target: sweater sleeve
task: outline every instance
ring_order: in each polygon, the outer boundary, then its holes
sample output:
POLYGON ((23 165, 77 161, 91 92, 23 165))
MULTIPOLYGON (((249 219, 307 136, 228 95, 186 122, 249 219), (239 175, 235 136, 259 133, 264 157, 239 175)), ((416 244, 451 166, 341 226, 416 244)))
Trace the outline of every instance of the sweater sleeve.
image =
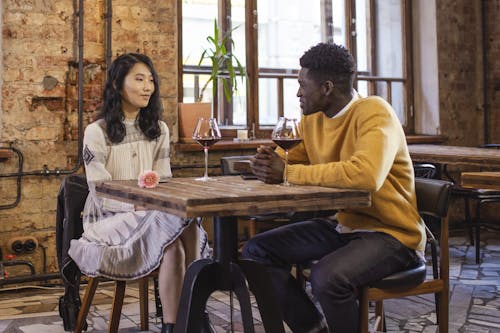
POLYGON ((86 178, 89 185, 90 194, 94 199, 95 203, 100 209, 111 212, 119 212, 134 211, 134 206, 135 205, 97 196, 95 189, 95 183, 98 181, 112 180, 112 176, 106 168, 106 161, 110 152, 110 147, 106 144, 106 140, 104 130, 100 127, 99 123, 94 123, 86 127, 84 138, 83 147, 83 152, 85 167, 86 178))
MULTIPOLYGON (((310 165, 300 164, 289 165, 288 180, 293 183, 349 188, 355 188, 373 191, 377 191, 384 183, 394 163, 395 157, 404 137, 400 124, 389 105, 382 103, 367 103, 368 107, 358 106, 359 110, 351 110, 352 114, 347 116, 345 126, 350 127, 341 133, 346 133, 341 140, 342 148, 339 153, 339 160, 330 162, 310 165)), ((326 143, 312 140, 319 146, 326 143)))

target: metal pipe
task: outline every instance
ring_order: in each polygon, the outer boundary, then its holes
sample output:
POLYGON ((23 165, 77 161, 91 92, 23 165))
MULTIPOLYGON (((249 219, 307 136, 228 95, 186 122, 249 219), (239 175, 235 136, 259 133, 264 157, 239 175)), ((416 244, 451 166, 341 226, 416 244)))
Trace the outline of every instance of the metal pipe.
POLYGON ((105 23, 106 31, 105 29, 106 38, 105 36, 106 43, 105 45, 106 49, 105 53, 106 63, 106 70, 110 67, 112 59, 112 0, 106 0, 106 6, 105 23))
POLYGON ((489 127, 490 121, 490 114, 488 96, 488 70, 487 43, 487 34, 486 11, 486 0, 481 0, 481 19, 482 41, 482 51, 483 73, 483 115, 484 137, 484 144, 488 144, 490 141, 490 131, 489 127))
POLYGON ((30 261, 22 260, 10 260, 6 261, 3 261, 2 263, 4 267, 13 266, 23 265, 28 267, 30 269, 31 275, 32 276, 36 274, 34 266, 30 261))
POLYGON ((13 284, 29 282, 42 281, 50 280, 54 280, 56 279, 61 280, 61 277, 59 272, 53 272, 55 273, 39 274, 14 277, 1 280, 0 281, 0 288, 8 284, 13 284))
MULTIPOLYGON (((21 175, 23 168, 23 156, 21 151, 13 147, 0 147, 0 148, 12 150, 13 151, 17 154, 18 158, 18 166, 17 187, 17 192, 15 201, 13 203, 4 205, 0 205, 0 209, 8 209, 16 207, 19 203, 21 199, 21 187, 22 179, 21 175)), ((1 261, 1 256, 0 259, 1 261)))

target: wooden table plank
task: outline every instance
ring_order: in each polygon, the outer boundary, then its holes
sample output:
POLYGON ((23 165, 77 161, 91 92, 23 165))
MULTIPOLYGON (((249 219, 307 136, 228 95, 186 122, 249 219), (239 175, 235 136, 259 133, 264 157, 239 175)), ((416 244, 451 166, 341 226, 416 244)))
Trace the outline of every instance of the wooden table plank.
POLYGON ((414 162, 424 162, 454 165, 463 165, 500 168, 500 150, 496 149, 492 149, 472 147, 451 146, 424 144, 414 144, 412 145, 408 145, 409 152, 411 157, 414 162))
POLYGON ((461 184, 463 187, 481 189, 489 189, 500 190, 500 172, 463 172, 461 175, 461 184))
POLYGON ((163 210, 182 217, 211 216, 233 216, 256 215, 265 213, 292 212, 319 210, 330 210, 348 207, 366 207, 370 205, 370 195, 366 191, 309 186, 286 186, 266 184, 257 180, 244 180, 239 176, 228 176, 224 177, 215 177, 217 181, 205 182, 197 181, 193 178, 173 178, 152 189, 139 188, 135 181, 117 181, 105 182, 97 184, 97 191, 103 195, 115 199, 143 205, 147 208, 163 210))

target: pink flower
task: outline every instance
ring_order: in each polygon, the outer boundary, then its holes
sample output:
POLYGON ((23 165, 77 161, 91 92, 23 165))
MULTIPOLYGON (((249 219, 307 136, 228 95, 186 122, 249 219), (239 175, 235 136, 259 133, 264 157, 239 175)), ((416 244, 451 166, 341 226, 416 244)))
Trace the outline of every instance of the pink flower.
POLYGON ((142 188, 152 188, 156 187, 159 183, 159 176, 157 172, 149 170, 142 172, 142 174, 138 176, 138 186, 142 188))

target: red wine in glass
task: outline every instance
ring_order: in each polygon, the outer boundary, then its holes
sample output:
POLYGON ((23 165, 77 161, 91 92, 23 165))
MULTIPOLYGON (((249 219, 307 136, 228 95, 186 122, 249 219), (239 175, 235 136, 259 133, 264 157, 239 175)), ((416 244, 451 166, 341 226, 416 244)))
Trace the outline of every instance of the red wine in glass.
POLYGON ((220 138, 197 138, 199 139, 195 139, 198 143, 204 147, 209 147, 219 141, 220 141, 220 138))
POLYGON ((221 135, 215 118, 199 118, 193 134, 192 138, 202 146, 204 151, 205 163, 205 171, 204 176, 200 178, 196 178, 196 180, 204 181, 215 180, 212 178, 208 177, 208 148, 214 144, 221 139, 221 135))
POLYGON ((285 150, 288 150, 299 144, 302 140, 301 138, 297 138, 293 139, 273 139, 273 143, 274 142, 280 147, 285 150))
POLYGON ((284 117, 280 117, 274 129, 271 137, 273 141, 280 147, 285 150, 285 165, 283 177, 283 185, 290 186, 290 184, 287 179, 288 163, 288 150, 298 145, 302 141, 302 137, 299 131, 298 121, 296 119, 292 119, 284 117))

